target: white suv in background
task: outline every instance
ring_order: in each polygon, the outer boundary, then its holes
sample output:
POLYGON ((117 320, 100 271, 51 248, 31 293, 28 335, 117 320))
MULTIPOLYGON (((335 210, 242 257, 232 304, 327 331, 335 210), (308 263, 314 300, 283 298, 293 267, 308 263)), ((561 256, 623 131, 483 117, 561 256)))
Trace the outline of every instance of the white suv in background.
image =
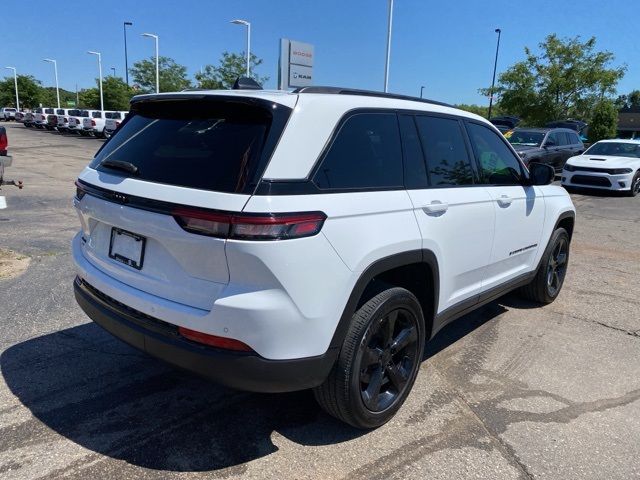
POLYGON ((91 118, 91 116, 94 111, 90 110, 75 109, 69 111, 69 120, 67 126, 67 132, 72 133, 78 133, 83 134, 84 130, 83 120, 87 118, 91 118))
POLYGON ((560 292, 566 273, 576 210, 563 187, 551 185, 553 168, 532 162, 528 170, 497 129, 480 117, 443 104, 401 96, 326 87, 307 87, 291 93, 249 90, 184 92, 134 97, 128 118, 79 176, 74 202, 82 227, 71 245, 77 271, 75 297, 88 316, 115 336, 149 354, 232 387, 260 392, 279 392, 313 388, 319 404, 332 415, 359 428, 374 428, 389 420, 404 402, 418 373, 426 342, 452 320, 514 289, 540 304, 552 302, 560 292))

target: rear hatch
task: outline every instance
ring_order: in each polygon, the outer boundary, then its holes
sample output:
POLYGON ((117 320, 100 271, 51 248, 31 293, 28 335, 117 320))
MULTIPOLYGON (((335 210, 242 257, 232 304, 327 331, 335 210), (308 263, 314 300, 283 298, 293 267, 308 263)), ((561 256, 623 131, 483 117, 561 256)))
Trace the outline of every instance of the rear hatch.
POLYGON ((197 233, 200 213, 240 213, 260 179, 290 113, 289 107, 251 98, 190 95, 141 99, 132 105, 132 112, 109 141, 105 143, 89 166, 79 177, 76 203, 84 233, 83 255, 89 262, 108 275, 132 287, 168 300, 208 311, 229 278, 224 238, 197 233), (191 223, 189 232, 178 222, 187 217, 191 223))

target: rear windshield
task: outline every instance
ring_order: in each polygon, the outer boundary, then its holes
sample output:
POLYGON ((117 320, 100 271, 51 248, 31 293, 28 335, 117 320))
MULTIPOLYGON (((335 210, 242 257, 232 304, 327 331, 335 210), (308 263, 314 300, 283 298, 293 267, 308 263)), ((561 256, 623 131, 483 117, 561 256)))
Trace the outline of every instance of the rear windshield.
POLYGON ((71 116, 79 116, 80 114, 80 110, 76 109, 72 109, 67 113, 71 116))
POLYGON ((34 113, 42 113, 43 111, 43 109, 41 108, 36 108, 34 111, 34 113))
POLYGON ((80 110, 78 114, 79 117, 89 117, 89 112, 85 110, 80 110))
POLYGON ((113 136, 98 153, 90 167, 116 175, 133 176, 142 180, 206 190, 230 193, 252 193, 261 177, 269 157, 289 115, 291 109, 270 103, 269 108, 237 101, 222 101, 217 99, 200 101, 186 100, 141 103, 135 108, 113 136), (100 164, 108 160, 124 162, 129 166, 129 172, 100 164))
POLYGON ((44 113, 49 114, 54 114, 54 109, 52 108, 47 108, 44 113))
POLYGON ((10 112, 14 112, 17 110, 14 108, 5 108, 5 111, 10 112))
POLYGON ((100 111, 95 111, 97 112, 93 112, 92 115, 93 118, 102 118, 102 112, 100 111))
POLYGON ((56 112, 56 114, 60 115, 64 115, 64 110, 62 109, 57 109, 56 112))

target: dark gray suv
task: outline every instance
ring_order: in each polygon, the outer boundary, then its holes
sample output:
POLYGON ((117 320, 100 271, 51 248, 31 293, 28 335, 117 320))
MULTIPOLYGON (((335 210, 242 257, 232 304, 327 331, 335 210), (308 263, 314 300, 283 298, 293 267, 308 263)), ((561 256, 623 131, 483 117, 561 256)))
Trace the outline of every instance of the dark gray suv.
POLYGON ((565 128, 518 128, 504 134, 527 166, 532 161, 548 164, 554 168, 556 172, 561 172, 566 160, 571 157, 583 153, 585 148, 576 131, 565 128))

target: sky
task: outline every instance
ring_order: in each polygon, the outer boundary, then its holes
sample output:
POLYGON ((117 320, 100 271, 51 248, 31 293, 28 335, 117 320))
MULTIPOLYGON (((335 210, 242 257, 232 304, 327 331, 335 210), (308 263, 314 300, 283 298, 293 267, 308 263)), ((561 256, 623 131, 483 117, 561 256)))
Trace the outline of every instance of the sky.
MULTIPOLYGON (((265 61, 256 72, 269 78, 264 88, 276 88, 280 37, 313 44, 315 48, 314 84, 383 90, 388 0, 160 0, 112 1, 86 4, 44 1, 2 0, 3 30, 5 34, 0 42, 0 67, 15 66, 20 74, 32 74, 46 86, 54 85, 53 67, 42 58, 57 59, 60 87, 69 90, 94 86, 98 71, 96 57, 85 53, 89 50, 102 52, 104 75, 111 74, 111 67, 115 67, 116 75, 124 77, 123 21, 133 22, 127 33, 129 64, 154 54, 154 40, 140 36, 146 31, 160 36, 160 53, 186 66, 191 77, 205 64, 217 64, 223 51, 240 52, 245 50, 246 29, 229 21, 236 18, 246 19, 252 23, 251 51, 265 61)), ((502 30, 497 74, 524 57, 524 46, 535 48, 549 34, 555 33, 562 37, 597 37, 597 48, 614 52, 616 65, 627 64, 628 72, 617 88, 621 94, 640 87, 640 43, 638 35, 638 0, 534 0, 509 0, 395 0, 389 83, 389 92, 418 96, 423 85, 425 97, 450 103, 488 104, 488 99, 479 94, 478 89, 491 84, 498 27, 502 30)))

